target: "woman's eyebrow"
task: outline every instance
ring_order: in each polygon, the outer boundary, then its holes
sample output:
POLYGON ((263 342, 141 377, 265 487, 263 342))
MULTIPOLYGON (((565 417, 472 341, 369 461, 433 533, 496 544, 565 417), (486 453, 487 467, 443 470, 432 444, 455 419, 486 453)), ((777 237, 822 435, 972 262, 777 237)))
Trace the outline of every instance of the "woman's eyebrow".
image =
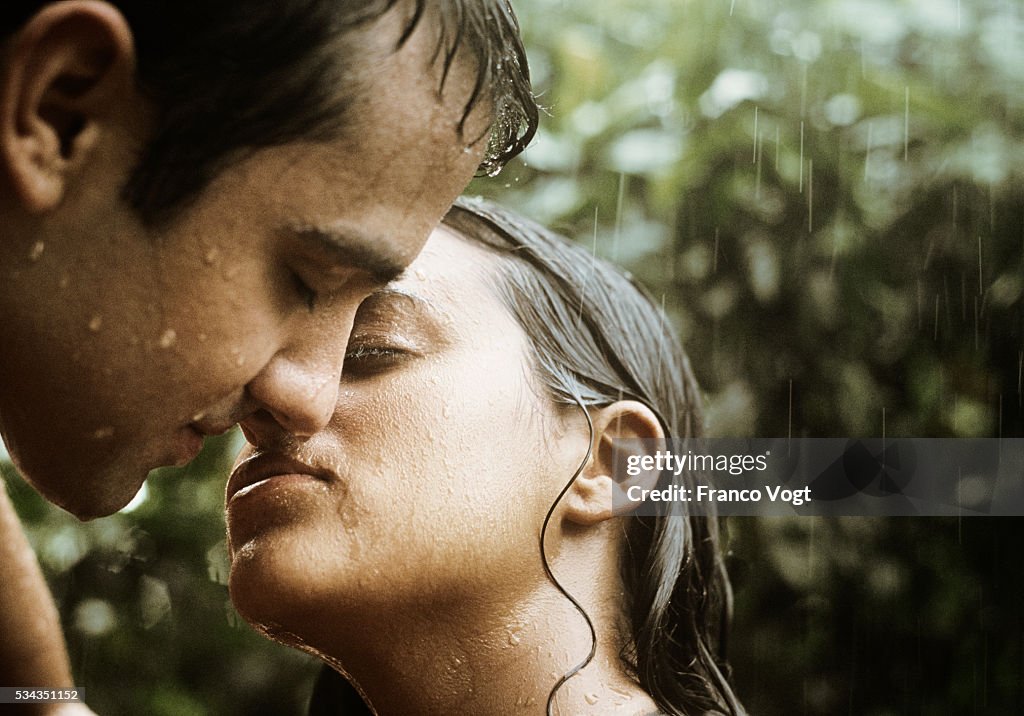
POLYGON ((368 304, 372 305, 378 302, 383 302, 400 299, 409 304, 414 308, 418 310, 424 310, 430 313, 436 313, 436 308, 431 301, 416 293, 395 285, 393 283, 374 291, 364 300, 364 304, 368 304))
POLYGON ((432 346, 436 348, 447 344, 452 340, 451 321, 447 314, 429 299, 403 287, 391 285, 376 290, 365 299, 357 311, 352 330, 352 337, 375 333, 380 330, 397 333, 411 339, 416 336, 422 337, 421 347, 432 346))
POLYGON ((288 235, 308 244, 316 251, 329 255, 337 264, 362 270, 369 274, 376 283, 385 284, 399 277, 405 270, 407 261, 391 249, 390 243, 386 238, 369 234, 354 226, 337 227, 333 226, 316 226, 308 224, 293 223, 285 226, 284 230, 288 235))

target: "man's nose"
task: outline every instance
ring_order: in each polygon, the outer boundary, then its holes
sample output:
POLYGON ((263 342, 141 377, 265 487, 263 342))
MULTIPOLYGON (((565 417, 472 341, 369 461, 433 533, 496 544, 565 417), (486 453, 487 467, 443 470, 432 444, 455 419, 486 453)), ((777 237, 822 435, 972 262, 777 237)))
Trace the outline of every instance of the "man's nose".
POLYGON ((286 431, 297 437, 309 437, 327 425, 333 415, 338 394, 349 325, 339 326, 335 324, 336 330, 311 330, 273 356, 263 369, 248 385, 247 390, 256 407, 268 413, 286 431))

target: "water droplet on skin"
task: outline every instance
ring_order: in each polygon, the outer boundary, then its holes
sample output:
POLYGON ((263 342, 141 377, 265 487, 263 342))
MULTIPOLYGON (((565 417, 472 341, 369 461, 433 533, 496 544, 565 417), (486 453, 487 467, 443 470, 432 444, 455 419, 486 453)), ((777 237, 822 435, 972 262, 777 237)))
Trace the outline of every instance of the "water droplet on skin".
POLYGON ((207 341, 207 335, 204 333, 199 333, 197 337, 198 341, 203 342, 207 341))
POLYGON ((235 365, 238 367, 242 367, 245 363, 245 356, 244 356, 240 354, 236 357, 235 361, 235 365))
POLYGON ((97 440, 109 439, 113 436, 115 432, 113 427, 106 427, 95 430, 92 437, 97 440))
POLYGON ((205 411, 200 411, 192 416, 191 419, 192 422, 197 422, 201 420, 206 417, 205 411))
POLYGON ((61 276, 58 282, 59 289, 66 289, 69 284, 69 278, 66 274, 61 276))
POLYGON ((413 272, 416 278, 421 281, 426 281, 427 277, 426 273, 421 269, 417 269, 413 272))
POLYGON ((91 320, 89 324, 89 330, 93 332, 97 332, 101 329, 102 325, 102 317, 96 314, 91 320))
POLYGON ((601 699, 598 695, 594 693, 587 693, 584 697, 588 704, 595 705, 601 699))
POLYGON ((217 247, 213 247, 208 250, 204 256, 204 260, 207 265, 213 265, 216 261, 219 255, 219 251, 217 247))
POLYGON ((161 336, 159 342, 160 347, 164 349, 168 349, 176 342, 177 338, 176 331, 173 329, 167 329, 161 336))
POLYGON ((45 246, 42 241, 37 241, 32 247, 28 256, 29 260, 33 262, 37 261, 43 253, 45 246))

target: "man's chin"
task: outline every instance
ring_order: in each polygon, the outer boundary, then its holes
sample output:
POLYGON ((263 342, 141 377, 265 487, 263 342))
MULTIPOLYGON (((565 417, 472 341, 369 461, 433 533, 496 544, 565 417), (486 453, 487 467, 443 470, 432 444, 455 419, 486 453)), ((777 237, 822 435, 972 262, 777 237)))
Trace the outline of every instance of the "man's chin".
POLYGON ((52 480, 30 474, 25 474, 26 481, 34 487, 43 497, 83 522, 110 515, 120 510, 128 504, 138 492, 145 480, 146 472, 141 472, 136 480, 125 482, 126 470, 113 471, 101 470, 87 474, 80 470, 75 470, 78 474, 73 476, 66 472, 59 480, 52 480))

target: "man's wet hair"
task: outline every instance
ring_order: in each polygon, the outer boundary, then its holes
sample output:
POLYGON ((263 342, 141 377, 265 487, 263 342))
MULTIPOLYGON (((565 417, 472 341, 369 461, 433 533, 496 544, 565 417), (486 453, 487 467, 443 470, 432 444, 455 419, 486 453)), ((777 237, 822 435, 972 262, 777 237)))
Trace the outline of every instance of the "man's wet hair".
MULTIPOLYGON (((476 62, 475 84, 465 100, 459 132, 467 146, 480 138, 462 132, 472 109, 482 104, 493 112, 493 126, 479 173, 492 175, 527 146, 537 128, 538 115, 517 20, 508 0, 303 0, 256 2, 192 0, 108 0, 128 21, 135 40, 138 86, 156 107, 155 128, 124 191, 125 198, 149 224, 170 219, 201 192, 218 173, 254 150, 301 140, 322 142, 338 135, 352 120, 345 112, 358 88, 353 76, 361 54, 357 34, 389 11, 406 8, 406 24, 394 43, 397 52, 429 12, 441 18, 433 60, 441 65, 439 94, 459 51, 476 62)), ((52 0, 7 0, 0 5, 0 41, 9 37, 52 0)))

